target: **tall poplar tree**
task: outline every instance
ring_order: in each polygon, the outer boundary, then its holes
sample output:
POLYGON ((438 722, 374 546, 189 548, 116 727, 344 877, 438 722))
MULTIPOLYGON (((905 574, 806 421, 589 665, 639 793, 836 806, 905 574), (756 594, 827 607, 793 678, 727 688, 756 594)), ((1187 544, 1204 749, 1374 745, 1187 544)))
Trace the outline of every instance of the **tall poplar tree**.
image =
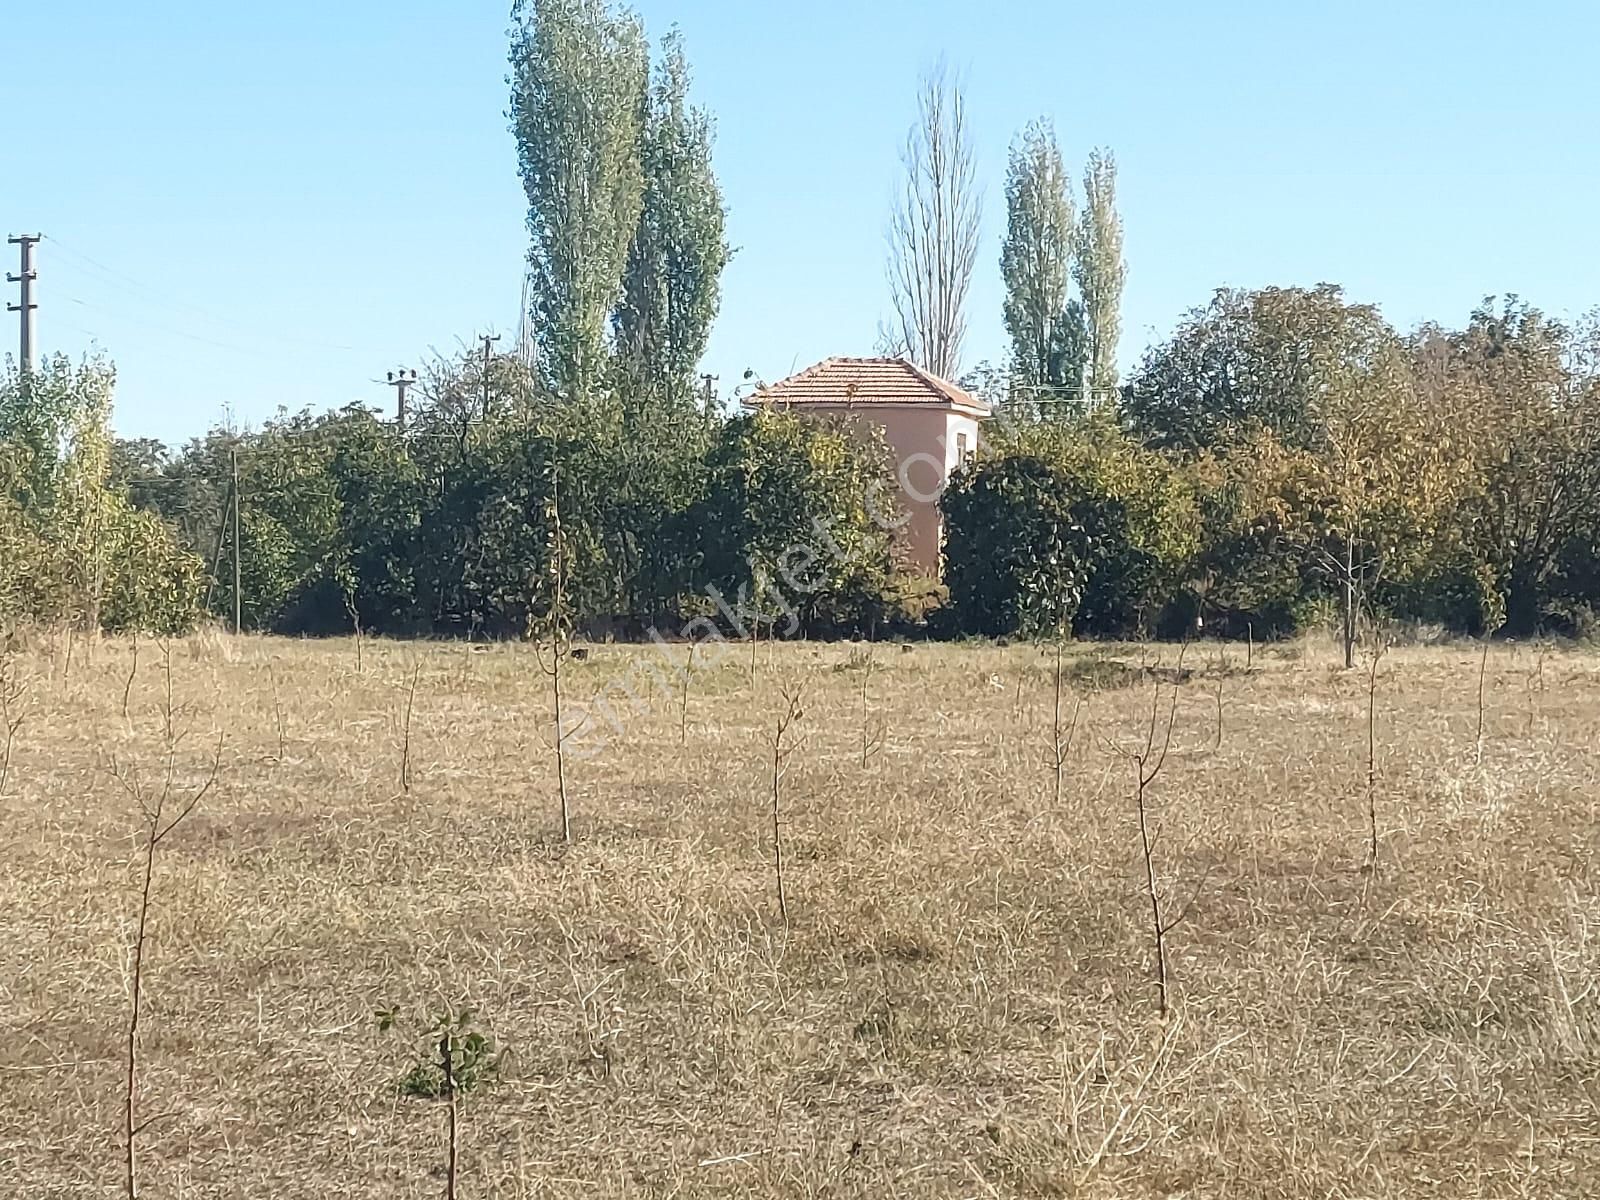
POLYGON ((713 128, 709 114, 688 104, 690 72, 680 36, 675 30, 665 38, 647 104, 639 147, 643 179, 643 202, 624 271, 622 300, 613 321, 618 357, 625 374, 658 399, 680 404, 694 393, 694 374, 705 348, 720 301, 720 277, 732 253, 725 236, 726 211, 711 160, 713 128))
POLYGON ((531 302, 538 371, 544 385, 563 399, 582 398, 601 382, 608 362, 607 324, 620 299, 623 270, 643 206, 644 180, 639 151, 648 79, 648 47, 639 20, 602 0, 516 0, 512 13, 510 116, 529 208, 531 302))
POLYGON ((1002 316, 1012 344, 1011 369, 1013 385, 1021 390, 1024 406, 1044 409, 1050 392, 1061 389, 1075 398, 1082 374, 1082 311, 1068 294, 1076 235, 1071 186, 1051 124, 1044 119, 1028 123, 1011 148, 1006 183, 1007 227, 1000 263, 1006 292, 1002 316))
POLYGON ((1116 162, 1110 151, 1096 150, 1089 157, 1084 180, 1085 200, 1075 249, 1073 271, 1083 306, 1087 359, 1086 381, 1091 398, 1102 401, 1114 395, 1118 379, 1116 356, 1121 330, 1121 301, 1126 272, 1123 256, 1123 225, 1116 207, 1116 162))

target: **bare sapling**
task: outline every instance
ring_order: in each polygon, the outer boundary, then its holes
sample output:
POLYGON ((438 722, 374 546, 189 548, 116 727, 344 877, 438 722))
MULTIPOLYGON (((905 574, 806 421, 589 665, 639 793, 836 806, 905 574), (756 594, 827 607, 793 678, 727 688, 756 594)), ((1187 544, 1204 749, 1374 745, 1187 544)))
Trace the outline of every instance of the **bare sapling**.
POLYGON ((173 699, 171 650, 168 642, 161 645, 164 687, 161 705, 163 763, 160 784, 151 788, 132 765, 126 769, 113 765, 113 773, 124 790, 133 798, 141 813, 142 874, 130 971, 130 1007, 125 1046, 124 1139, 124 1192, 127 1200, 136 1200, 138 1183, 137 1138, 155 1118, 138 1121, 138 1053, 145 956, 158 848, 183 821, 190 816, 213 787, 219 774, 222 748, 220 735, 205 781, 185 795, 179 785, 177 758, 181 738, 176 727, 177 711, 173 699))
POLYGON ((550 499, 547 506, 549 560, 545 572, 543 606, 536 605, 530 615, 531 632, 540 667, 550 682, 552 730, 561 837, 566 844, 572 841, 571 813, 568 793, 565 748, 566 731, 563 695, 563 662, 572 655, 572 622, 568 596, 570 567, 567 543, 561 515, 558 466, 552 462, 550 473, 550 499))
POLYGON ((122 702, 122 713, 125 722, 130 720, 130 704, 131 692, 137 675, 139 664, 139 642, 137 628, 132 633, 130 664, 129 671, 123 691, 122 702))
MULTIPOLYGON (((1148 902, 1153 963, 1159 1015, 1164 1021, 1170 1012, 1170 974, 1168 958, 1169 935, 1187 919, 1205 886, 1210 870, 1198 882, 1187 900, 1173 912, 1173 903, 1160 884, 1156 858, 1160 830, 1156 827, 1150 793, 1152 787, 1164 768, 1171 746, 1175 724, 1179 685, 1173 684, 1172 693, 1163 715, 1161 676, 1154 676, 1150 716, 1142 744, 1133 751, 1113 746, 1114 750, 1130 761, 1134 771, 1134 795, 1139 835, 1139 846, 1144 869, 1145 895, 1148 902)), ((1181 654, 1180 669, 1174 674, 1181 677, 1181 654)))
POLYGON ((446 1200, 456 1200, 458 1165, 458 1124, 457 1091, 453 1061, 454 1057, 451 1032, 447 1030, 441 1034, 438 1049, 442 1077, 443 1095, 447 1112, 447 1133, 446 1200))
POLYGON ((339 576, 345 607, 352 624, 357 662, 356 667, 358 676, 364 673, 364 634, 359 605, 357 601, 357 581, 353 571, 347 566, 339 568, 339 576))
POLYGON ((27 690, 12 654, 7 650, 0 653, 0 798, 5 796, 9 781, 17 737, 25 721, 24 702, 27 690))
POLYGON ((885 738, 883 721, 874 721, 870 703, 870 683, 875 663, 875 646, 869 641, 863 666, 860 693, 861 721, 860 734, 860 764, 864 770, 873 755, 882 749, 885 738))
POLYGON ((1053 781, 1053 805, 1059 810, 1062 797, 1064 767, 1069 755, 1081 714, 1083 699, 1081 694, 1075 694, 1069 722, 1063 730, 1063 645, 1066 637, 1060 634, 1055 640, 1054 663, 1054 697, 1052 739, 1053 781))
POLYGON ((412 726, 414 707, 420 672, 420 663, 414 664, 409 681, 403 715, 401 735, 401 790, 403 794, 409 794, 412 782, 412 726))
POLYGON ((687 716, 690 694, 691 679, 695 663, 695 643, 691 641, 688 646, 685 666, 681 682, 682 686, 680 696, 680 746, 687 746, 687 716))
POLYGON ((1374 876, 1378 875, 1379 841, 1377 810, 1377 789, 1378 775, 1376 731, 1376 700, 1378 692, 1379 667, 1388 644, 1381 637, 1374 641, 1369 655, 1366 723, 1367 729, 1367 747, 1365 785, 1365 794, 1368 822, 1368 852, 1364 871, 1374 876))
POLYGON ((1214 751, 1220 751, 1224 734, 1224 715, 1225 685, 1228 667, 1225 648, 1219 650, 1214 682, 1215 722, 1214 751))
POLYGON ((277 743, 277 751, 276 762, 281 765, 286 761, 287 731, 287 720, 285 711, 281 701, 277 677, 275 671, 270 674, 275 721, 275 728, 277 743))
POLYGON ((787 925, 789 917, 784 869, 782 829, 783 819, 782 784, 788 761, 799 745, 793 730, 803 716, 802 701, 803 683, 782 690, 784 705, 776 721, 775 732, 770 744, 772 749, 770 810, 773 858, 779 914, 787 925))
POLYGON ((1483 640, 1483 644, 1478 676, 1476 718, 1475 749, 1474 765, 1479 769, 1482 765, 1485 737, 1485 696, 1487 669, 1490 645, 1487 635, 1483 640))

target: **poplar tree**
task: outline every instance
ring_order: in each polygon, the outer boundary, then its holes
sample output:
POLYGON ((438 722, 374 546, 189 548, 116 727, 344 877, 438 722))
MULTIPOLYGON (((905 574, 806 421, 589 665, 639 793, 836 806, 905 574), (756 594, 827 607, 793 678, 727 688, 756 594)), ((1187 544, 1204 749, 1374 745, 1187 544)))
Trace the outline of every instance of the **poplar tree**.
POLYGON ((613 321, 617 352, 625 373, 658 397, 678 405, 693 395, 694 374, 704 352, 720 300, 720 277, 732 253, 725 237, 726 210, 712 164, 713 124, 707 112, 688 103, 690 69, 677 31, 666 36, 647 102, 639 146, 643 180, 642 208, 628 251, 620 304, 613 321))
POLYGON ((602 380, 608 361, 607 322, 620 301, 623 270, 643 206, 644 180, 639 151, 648 78, 648 47, 639 20, 602 0, 516 0, 512 13, 510 118, 528 203, 533 331, 541 382, 565 400, 586 397, 602 380))
POLYGON ((1070 183, 1052 127, 1046 119, 1028 123, 1011 148, 1006 181, 1007 228, 1000 262, 1006 293, 1002 315, 1012 344, 1011 364, 1012 382, 1033 405, 1058 389, 1076 395, 1082 375, 1082 310, 1068 295, 1076 235, 1070 183))
POLYGON ((1090 398, 1102 400, 1114 395, 1118 379, 1116 356, 1121 330, 1121 301, 1126 272, 1123 256, 1123 225, 1116 207, 1116 163, 1111 151, 1095 150, 1089 157, 1084 180, 1085 200, 1074 254, 1073 273, 1083 305, 1087 363, 1086 380, 1090 398))

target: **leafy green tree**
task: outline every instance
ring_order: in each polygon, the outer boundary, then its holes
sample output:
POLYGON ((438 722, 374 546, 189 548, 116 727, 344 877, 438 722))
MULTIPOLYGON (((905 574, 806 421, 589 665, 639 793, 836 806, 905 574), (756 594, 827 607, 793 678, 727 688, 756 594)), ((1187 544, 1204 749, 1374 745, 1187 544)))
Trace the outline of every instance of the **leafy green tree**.
POLYGON ((1022 411, 1056 413, 1063 410, 1047 403, 1050 397, 1078 400, 1083 375, 1084 315, 1081 306, 1067 296, 1077 236, 1069 180, 1051 124, 1041 120, 1029 123, 1011 148, 1006 181, 1007 225, 1000 263, 1006 290, 1003 312, 1006 330, 1011 340, 1011 368, 1022 411))
POLYGON ((529 207, 530 254, 539 375, 549 392, 567 399, 586 395, 602 381, 608 360, 607 323, 621 296, 623 269, 640 220, 644 190, 640 153, 648 70, 648 49, 639 20, 604 0, 516 0, 512 13, 510 118, 529 207))
POLYGON ((188 627, 196 615, 198 564, 176 546, 159 520, 134 510, 122 493, 111 488, 112 442, 109 425, 115 375, 110 363, 94 358, 78 365, 57 354, 29 373, 26 388, 14 367, 0 375, 0 542, 8 578, 0 583, 0 621, 70 622, 86 628, 176 630, 188 627))
POLYGON ((630 245, 623 280, 623 298, 614 318, 615 339, 630 397, 668 402, 679 412, 692 407, 696 373, 720 302, 720 277, 732 253, 725 235, 726 212, 711 161, 713 131, 709 114, 688 104, 690 72, 680 36, 675 30, 666 37, 649 94, 640 143, 644 187, 639 220, 630 245))
POLYGON ((764 411, 737 417, 723 425, 708 455, 706 497, 686 518, 702 535, 698 584, 722 597, 734 620, 744 613, 761 623, 865 630, 883 613, 894 567, 892 533, 874 517, 873 504, 889 477, 890 462, 882 443, 864 442, 855 432, 796 414, 764 411))
POLYGON ((972 633, 1047 635, 1064 626, 1080 635, 1123 636, 1147 630, 1178 593, 1200 540, 1198 508, 1186 482, 1166 459, 1137 445, 1120 431, 1108 414, 1094 414, 1074 421, 999 427, 974 465, 958 475, 942 501, 947 524, 946 579, 958 625, 972 633))
POLYGON ((1487 299, 1460 333, 1425 330, 1417 337, 1423 378, 1440 390, 1457 427, 1456 456, 1471 467, 1460 509, 1458 562, 1472 574, 1492 581, 1493 603, 1508 632, 1525 637, 1551 618, 1600 604, 1600 597, 1580 587, 1568 591, 1562 564, 1574 568, 1571 579, 1581 578, 1583 553, 1600 536, 1600 323, 1592 318, 1568 327, 1512 297, 1497 307, 1487 299))
POLYGON ((1121 301, 1126 275, 1123 253, 1123 224, 1116 206, 1116 162, 1110 151, 1094 150, 1089 157, 1084 180, 1085 202, 1074 247, 1073 274, 1077 283, 1083 309, 1087 368, 1086 380, 1090 396, 1099 401, 1115 396, 1118 379, 1117 351, 1121 333, 1121 301))
POLYGON ((1067 480, 1049 462, 1031 456, 1009 456, 983 462, 957 473, 941 499, 946 527, 945 578, 958 627, 969 633, 992 636, 1022 633, 1049 637, 1072 625, 1098 551, 1091 520, 1067 480))

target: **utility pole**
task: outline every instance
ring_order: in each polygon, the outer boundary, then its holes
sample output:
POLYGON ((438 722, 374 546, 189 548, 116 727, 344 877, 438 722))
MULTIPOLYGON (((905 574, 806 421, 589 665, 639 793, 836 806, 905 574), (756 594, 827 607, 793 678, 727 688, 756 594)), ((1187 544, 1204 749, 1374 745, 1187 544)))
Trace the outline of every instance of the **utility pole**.
POLYGON ((237 446, 230 448, 230 461, 232 477, 231 491, 233 500, 232 521, 233 559, 233 581, 234 631, 236 636, 242 632, 242 611, 240 519, 241 496, 237 446))
POLYGON ((703 374, 701 378, 704 386, 704 406, 706 411, 710 412, 714 405, 716 396, 715 387, 719 377, 711 374, 703 374))
POLYGON ((7 274, 7 282, 20 284, 20 304, 7 304, 7 312, 20 312, 20 370, 25 378, 32 370, 35 324, 34 314, 38 307, 33 298, 33 284, 37 279, 37 270, 34 265, 33 253, 35 245, 42 240, 42 234, 24 235, 9 236, 8 244, 20 246, 20 274, 7 274))
POLYGON ((478 336, 483 345, 483 360, 481 381, 482 395, 482 420, 487 421, 490 414, 489 383, 489 372, 491 357, 491 345, 500 341, 500 334, 486 334, 478 336))
POLYGON ((414 369, 408 371, 403 367, 387 373, 387 383, 396 389, 397 397, 397 424, 400 432, 405 433, 407 412, 406 405, 406 393, 408 388, 416 383, 418 378, 417 373, 414 369))

